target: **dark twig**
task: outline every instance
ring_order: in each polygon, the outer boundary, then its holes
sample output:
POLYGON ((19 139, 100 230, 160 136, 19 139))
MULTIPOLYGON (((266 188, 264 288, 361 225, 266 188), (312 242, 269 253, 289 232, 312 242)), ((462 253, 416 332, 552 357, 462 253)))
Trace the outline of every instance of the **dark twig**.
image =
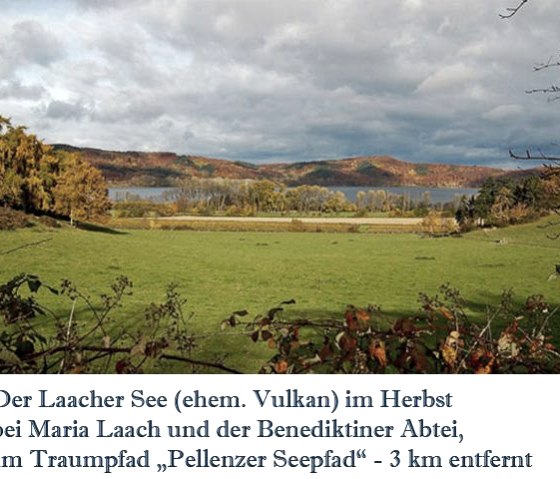
POLYGON ((521 0, 519 4, 515 7, 509 7, 505 10, 509 13, 503 14, 499 14, 499 17, 503 19, 507 19, 512 17, 518 13, 521 8, 530 0, 521 0))
POLYGON ((535 65, 534 70, 536 72, 549 68, 556 67, 560 66, 560 61, 553 61, 551 56, 546 63, 543 63, 535 65))
POLYGON ((546 88, 542 88, 527 90, 526 91, 527 94, 544 93, 548 94, 551 93, 560 93, 560 87, 555 85, 546 88))
POLYGON ((534 154, 527 150, 524 155, 520 155, 515 153, 510 149, 509 154, 512 159, 521 160, 536 160, 543 161, 560 162, 560 157, 546 155, 541 151, 543 150, 539 150, 538 154, 534 154))
MULTIPOLYGON (((238 374, 242 372, 226 366, 220 363, 215 363, 207 361, 199 360, 177 355, 167 354, 163 354, 158 357, 167 360, 182 362, 194 365, 202 366, 220 370, 231 373, 238 374)), ((132 347, 108 347, 86 346, 76 346, 75 350, 100 353, 103 355, 126 354, 130 354, 132 347)), ((72 347, 68 345, 54 347, 48 350, 38 352, 28 355, 26 359, 34 359, 59 353, 66 352, 72 347)))

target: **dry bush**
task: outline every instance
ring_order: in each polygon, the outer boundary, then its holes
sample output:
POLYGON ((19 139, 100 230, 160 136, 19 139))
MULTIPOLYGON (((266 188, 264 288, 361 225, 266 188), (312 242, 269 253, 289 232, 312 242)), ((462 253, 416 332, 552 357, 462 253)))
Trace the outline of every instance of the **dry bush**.
POLYGON ((29 220, 27 215, 19 211, 15 210, 5 207, 0 207, 0 230, 13 230, 30 226, 31 224, 29 220))
POLYGON ((444 236, 459 232, 459 228, 457 223, 454 218, 444 217, 443 218, 442 213, 434 211, 430 211, 426 217, 422 220, 422 225, 427 233, 433 236, 444 236))

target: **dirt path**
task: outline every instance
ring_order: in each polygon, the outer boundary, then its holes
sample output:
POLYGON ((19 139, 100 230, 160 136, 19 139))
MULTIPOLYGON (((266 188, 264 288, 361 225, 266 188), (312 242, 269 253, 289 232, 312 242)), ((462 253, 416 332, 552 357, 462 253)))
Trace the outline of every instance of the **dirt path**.
POLYGON ((185 216, 175 216, 171 217, 158 217, 157 221, 191 221, 214 222, 233 222, 256 223, 290 223, 294 220, 304 223, 313 224, 340 224, 363 225, 418 225, 422 223, 423 218, 356 218, 309 217, 296 218, 288 217, 229 217, 185 216))

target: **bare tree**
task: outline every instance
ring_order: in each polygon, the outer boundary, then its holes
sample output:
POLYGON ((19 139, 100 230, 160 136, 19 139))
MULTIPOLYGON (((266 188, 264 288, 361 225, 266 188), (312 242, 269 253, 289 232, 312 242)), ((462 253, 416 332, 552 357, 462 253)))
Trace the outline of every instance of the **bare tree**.
MULTIPOLYGON (((527 150, 522 154, 514 153, 510 148, 509 154, 512 159, 521 160, 532 160, 549 162, 546 166, 559 166, 560 160, 560 156, 546 154, 540 148, 536 153, 527 150)), ((551 86, 526 90, 526 94, 533 94, 537 93, 549 95, 549 101, 554 101, 560 99, 560 86, 553 84, 551 86)), ((504 13, 498 14, 501 19, 509 19, 518 14, 521 10, 530 0, 520 0, 515 6, 507 7, 504 13)), ((560 61, 551 56, 547 61, 535 65, 533 69, 536 73, 545 70, 556 67, 560 67, 560 61)))
MULTIPOLYGON (((523 154, 515 153, 510 149, 509 154, 512 159, 521 160, 532 160, 544 162, 545 170, 542 177, 544 187, 550 196, 549 203, 550 210, 560 216, 560 203, 557 201, 560 196, 560 156, 547 154, 541 148, 532 153, 528 148, 523 154)), ((560 99, 560 86, 553 84, 549 87, 526 90, 526 94, 544 94, 549 96, 549 101, 554 101, 560 99)), ((516 6, 506 8, 506 13, 498 15, 503 19, 509 19, 518 14, 523 7, 530 1, 528 0, 519 0, 516 6)), ((535 65, 533 69, 537 72, 553 68, 560 67, 560 61, 551 56, 547 61, 535 65)), ((554 233, 547 235, 553 239, 560 239, 560 233, 554 233)), ((560 221, 552 221, 546 226, 556 226, 560 225, 560 221)), ((556 276, 560 275, 560 264, 556 264, 556 276)))

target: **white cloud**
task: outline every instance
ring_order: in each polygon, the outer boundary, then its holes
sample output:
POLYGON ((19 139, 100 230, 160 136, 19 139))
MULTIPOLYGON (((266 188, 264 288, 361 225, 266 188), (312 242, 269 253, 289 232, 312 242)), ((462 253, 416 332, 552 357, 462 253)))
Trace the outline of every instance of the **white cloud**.
POLYGON ((404 3, 405 7, 410 9, 415 10, 422 8, 423 4, 423 0, 404 0, 404 3))
POLYGON ((518 118, 523 112, 523 107, 518 104, 507 104, 505 105, 500 105, 487 112, 482 115, 483 118, 486 119, 499 122, 506 120, 514 120, 518 118))
POLYGON ((462 63, 458 63, 451 65, 445 65, 432 74, 425 78, 418 87, 416 91, 423 93, 431 93, 446 92, 452 90, 460 95, 459 89, 464 90, 476 76, 475 71, 470 67, 462 63))

